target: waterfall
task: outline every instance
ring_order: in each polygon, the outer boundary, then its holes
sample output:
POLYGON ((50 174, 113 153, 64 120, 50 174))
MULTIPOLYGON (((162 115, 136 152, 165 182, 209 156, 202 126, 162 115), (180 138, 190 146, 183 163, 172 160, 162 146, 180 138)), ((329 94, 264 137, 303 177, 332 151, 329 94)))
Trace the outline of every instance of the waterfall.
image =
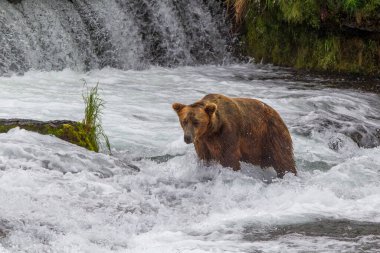
POLYGON ((222 0, 0 0, 0 75, 24 72, 31 69, 43 70, 47 71, 68 68, 76 70, 85 71, 96 68, 110 67, 124 69, 141 69, 151 65, 157 65, 170 67, 182 65, 215 64, 220 64, 229 58, 228 47, 228 26, 226 22, 222 0))

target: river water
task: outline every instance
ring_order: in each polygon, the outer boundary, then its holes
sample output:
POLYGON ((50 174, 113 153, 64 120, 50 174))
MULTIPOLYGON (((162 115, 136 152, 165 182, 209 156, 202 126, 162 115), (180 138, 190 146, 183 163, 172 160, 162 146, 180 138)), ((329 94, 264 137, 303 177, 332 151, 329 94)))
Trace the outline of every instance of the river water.
POLYGON ((106 102, 102 122, 113 147, 113 156, 94 153, 52 137, 16 129, 0 135, 0 252, 305 252, 376 252, 380 247, 380 112, 379 95, 346 89, 337 89, 322 84, 334 82, 310 77, 295 81, 291 72, 283 69, 253 65, 223 66, 180 67, 172 69, 153 67, 143 71, 110 69, 94 70, 87 73, 65 70, 58 72, 29 71, 22 76, 0 77, 0 118, 28 118, 42 120, 66 119, 82 120, 84 105, 82 100, 83 78, 91 87, 99 81, 100 95, 106 102), (251 97, 261 99, 279 111, 292 133, 299 176, 288 175, 282 180, 272 179, 273 170, 263 171, 259 168, 245 163, 239 173, 217 165, 205 167, 198 163, 193 146, 185 144, 176 114, 170 109, 173 102, 191 103, 208 93, 220 93, 234 97, 251 97), (132 164, 140 168, 139 172, 127 165, 132 164))

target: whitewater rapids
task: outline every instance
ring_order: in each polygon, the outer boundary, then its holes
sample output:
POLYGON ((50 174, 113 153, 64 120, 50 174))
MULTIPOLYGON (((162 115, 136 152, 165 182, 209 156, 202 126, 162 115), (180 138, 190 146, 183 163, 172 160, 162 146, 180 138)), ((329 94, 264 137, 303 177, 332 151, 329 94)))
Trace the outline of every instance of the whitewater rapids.
POLYGON ((227 67, 205 66, 170 69, 153 67, 143 71, 107 69, 91 71, 87 73, 65 70, 58 72, 29 71, 23 76, 0 77, 0 118, 29 118, 39 120, 82 120, 84 108, 82 97, 84 78, 91 86, 99 82, 101 96, 106 102, 103 118, 103 125, 113 147, 114 156, 94 153, 52 137, 16 129, 0 135, 0 230, 5 234, 0 240, 0 252, 273 252, 298 252, 303 251, 326 252, 376 252, 380 247, 380 111, 379 95, 351 90, 340 90, 323 86, 318 79, 295 81, 291 73, 281 69, 251 65, 235 65, 227 67), (220 93, 234 97, 249 97, 261 99, 279 112, 289 127, 293 139, 299 176, 287 175, 283 180, 271 179, 271 171, 263 173, 260 168, 245 164, 241 172, 235 172, 217 165, 207 168, 198 165, 193 146, 184 143, 177 117, 170 107, 172 102, 191 103, 209 93, 220 93), (140 168, 139 173, 127 166, 131 163, 140 168))

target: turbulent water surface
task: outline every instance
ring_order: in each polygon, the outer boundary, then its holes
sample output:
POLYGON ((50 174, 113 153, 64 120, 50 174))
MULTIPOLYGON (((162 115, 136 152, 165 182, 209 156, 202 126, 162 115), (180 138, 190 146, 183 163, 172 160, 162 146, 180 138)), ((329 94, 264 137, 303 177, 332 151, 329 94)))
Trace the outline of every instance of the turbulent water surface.
POLYGON ((379 95, 324 87, 318 84, 320 80, 294 81, 291 74, 285 70, 247 65, 225 66, 182 67, 174 69, 156 68, 141 71, 106 69, 83 73, 66 70, 59 72, 27 72, 24 76, 0 77, 0 118, 30 118, 42 120, 65 119, 79 120, 83 117, 82 78, 92 85, 99 81, 102 96, 107 102, 103 117, 104 127, 113 145, 113 156, 93 153, 55 138, 17 129, 0 135, 0 251, 8 252, 155 252, 331 252, 376 252, 380 247, 380 151, 379 144, 380 108, 379 95), (193 147, 185 144, 176 114, 171 109, 171 102, 191 103, 208 93, 222 93, 227 95, 259 98, 279 111, 288 125, 293 138, 299 176, 286 175, 283 180, 272 180, 273 171, 264 172, 259 168, 244 163, 239 173, 217 165, 205 168, 198 163, 193 147), (130 162, 140 168, 140 172, 129 167, 130 162))

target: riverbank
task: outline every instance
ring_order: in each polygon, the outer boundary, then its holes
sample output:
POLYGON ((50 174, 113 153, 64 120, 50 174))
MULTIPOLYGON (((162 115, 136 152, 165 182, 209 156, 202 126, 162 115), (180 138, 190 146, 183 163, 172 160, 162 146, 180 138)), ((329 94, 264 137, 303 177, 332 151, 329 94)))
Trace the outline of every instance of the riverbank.
POLYGON ((346 73, 370 76, 380 76, 380 1, 368 1, 364 2, 343 0, 332 3, 321 3, 315 0, 305 2, 301 1, 259 1, 235 0, 230 2, 231 11, 235 16, 235 28, 241 34, 242 50, 244 54, 255 59, 256 63, 272 63, 276 65, 291 67, 297 69, 319 71, 330 73, 346 73))

